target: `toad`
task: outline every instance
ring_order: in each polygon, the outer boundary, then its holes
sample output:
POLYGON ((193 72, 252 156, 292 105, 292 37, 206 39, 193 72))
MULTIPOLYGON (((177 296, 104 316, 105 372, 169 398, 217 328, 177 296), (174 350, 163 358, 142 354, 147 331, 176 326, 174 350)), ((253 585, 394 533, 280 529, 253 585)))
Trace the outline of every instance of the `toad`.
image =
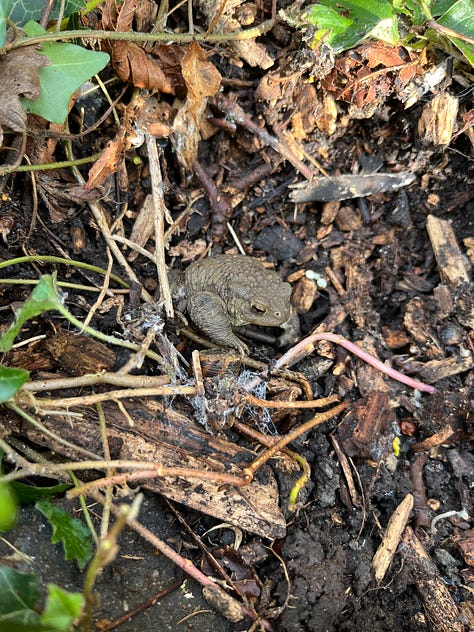
POLYGON ((259 260, 241 255, 224 255, 207 258, 189 265, 184 274, 184 290, 187 313, 194 324, 214 342, 221 346, 236 348, 241 354, 248 353, 248 348, 234 333, 233 328, 246 325, 275 326, 281 327, 286 331, 280 338, 280 345, 295 341, 299 334, 299 324, 298 317, 290 303, 291 287, 289 283, 283 281, 277 272, 264 268, 259 260))

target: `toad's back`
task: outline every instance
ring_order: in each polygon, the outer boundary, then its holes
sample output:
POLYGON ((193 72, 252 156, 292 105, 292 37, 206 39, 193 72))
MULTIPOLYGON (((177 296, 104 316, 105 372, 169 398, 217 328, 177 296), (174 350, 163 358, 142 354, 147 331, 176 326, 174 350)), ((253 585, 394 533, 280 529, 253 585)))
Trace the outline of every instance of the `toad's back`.
POLYGON ((271 297, 283 282, 280 276, 275 271, 265 269, 259 260, 242 255, 218 255, 214 257, 209 257, 193 264, 187 268, 185 276, 187 286, 192 292, 207 291, 213 291, 225 300, 237 295, 243 298, 251 299, 255 295, 266 294, 271 297))

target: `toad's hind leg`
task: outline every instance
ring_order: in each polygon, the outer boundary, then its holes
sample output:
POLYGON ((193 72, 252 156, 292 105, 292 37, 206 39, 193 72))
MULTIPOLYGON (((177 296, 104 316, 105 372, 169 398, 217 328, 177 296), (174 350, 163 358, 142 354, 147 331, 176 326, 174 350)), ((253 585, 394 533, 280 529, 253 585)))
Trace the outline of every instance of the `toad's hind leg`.
POLYGON ((233 333, 231 325, 226 312, 223 300, 217 295, 212 292, 203 291, 197 296, 192 296, 188 298, 187 310, 191 320, 214 342, 221 346, 236 348, 242 354, 248 353, 248 347, 233 333))

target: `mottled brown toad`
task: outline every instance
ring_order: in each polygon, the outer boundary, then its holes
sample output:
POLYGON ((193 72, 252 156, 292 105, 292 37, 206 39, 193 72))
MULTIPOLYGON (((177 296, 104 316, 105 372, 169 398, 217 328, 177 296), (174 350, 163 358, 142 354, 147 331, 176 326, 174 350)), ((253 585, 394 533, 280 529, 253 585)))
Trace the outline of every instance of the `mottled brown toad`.
POLYGON ((238 349, 242 353, 248 352, 247 347, 234 333, 232 328, 245 325, 280 326, 288 331, 282 336, 287 343, 299 333, 298 318, 290 303, 291 285, 283 281, 277 272, 265 269, 259 260, 241 255, 218 255, 191 264, 186 270, 184 276, 184 285, 187 312, 191 320, 213 341, 219 345, 238 349))

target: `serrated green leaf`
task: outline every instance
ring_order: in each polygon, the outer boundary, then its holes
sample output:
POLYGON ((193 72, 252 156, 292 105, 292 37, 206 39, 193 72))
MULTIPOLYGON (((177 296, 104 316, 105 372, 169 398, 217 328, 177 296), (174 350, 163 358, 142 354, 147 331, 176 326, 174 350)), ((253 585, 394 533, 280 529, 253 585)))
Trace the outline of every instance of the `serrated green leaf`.
POLYGON ((91 557, 93 552, 93 539, 90 530, 78 519, 70 515, 67 511, 55 506, 45 499, 37 502, 35 506, 49 521, 53 528, 53 532, 51 540, 53 544, 61 542, 64 548, 66 560, 76 560, 82 570, 91 557))
POLYGON ((30 296, 21 307, 17 311, 15 320, 8 330, 3 333, 0 338, 0 352, 6 352, 10 350, 17 335, 26 321, 44 312, 62 307, 62 301, 56 289, 52 275, 43 275, 30 296))
POLYGON ((0 403, 8 400, 16 394, 16 393, 29 378, 29 371, 20 368, 6 367, 0 364, 0 403))
MULTIPOLYGON (((12 0, 12 8, 10 16, 12 20, 21 26, 25 24, 29 21, 39 21, 43 12, 45 4, 45 0, 12 0)), ((63 17, 69 17, 73 12, 78 12, 85 8, 86 0, 66 0, 64 7, 63 17)), ((50 20, 54 21, 59 17, 61 9, 61 0, 55 0, 50 15, 50 20)))
POLYGON ((25 629, 29 629, 39 625, 39 616, 33 609, 38 601, 40 590, 40 580, 35 574, 27 573, 21 573, 5 565, 0 565, 0 624, 6 630, 16 630, 18 626, 26 626, 25 629))
POLYGON ((83 608, 84 602, 84 596, 80 593, 67 592, 50 582, 47 586, 48 594, 44 611, 40 618, 42 625, 51 627, 55 630, 63 632, 69 630, 74 621, 78 619, 83 608))
MULTIPOLYGON (((107 53, 92 51, 74 44, 54 42, 52 43, 44 43, 40 52, 50 59, 51 64, 38 70, 41 88, 39 97, 34 100, 23 98, 22 103, 26 110, 54 123, 63 124, 67 116, 70 98, 82 84, 105 67, 109 61, 109 57, 107 53)), ((36 22, 30 22, 23 27, 28 36, 38 35, 45 32, 36 22)))
POLYGON ((13 0, 0 0, 0 47, 4 46, 6 41, 7 25, 7 20, 10 16, 13 0))
POLYGON ((0 483, 0 531, 9 531, 15 525, 17 514, 17 502, 15 496, 12 491, 11 485, 0 483))

